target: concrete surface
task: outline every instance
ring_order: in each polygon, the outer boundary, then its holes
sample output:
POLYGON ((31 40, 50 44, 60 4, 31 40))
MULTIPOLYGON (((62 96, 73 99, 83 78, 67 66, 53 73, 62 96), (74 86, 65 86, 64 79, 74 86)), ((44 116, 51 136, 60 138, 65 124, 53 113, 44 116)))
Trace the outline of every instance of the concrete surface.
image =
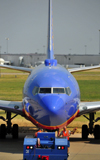
MULTIPOLYGON (((100 160, 100 140, 94 140, 94 139, 91 135, 88 140, 82 141, 81 136, 81 134, 73 134, 75 135, 71 135, 70 140, 70 155, 68 159, 69 160, 100 160)), ((4 140, 1 140, 0 138, 0 160, 22 160, 23 158, 23 141, 26 134, 27 133, 21 133, 19 134, 19 138, 18 140, 14 140, 10 137, 12 136, 6 136, 8 137, 4 140)))
POLYGON ((81 138, 81 134, 73 134, 75 135, 71 135, 70 140, 70 155, 68 159, 69 160, 100 160, 100 140, 95 140, 93 136, 89 136, 89 138, 88 139, 83 141, 81 138))

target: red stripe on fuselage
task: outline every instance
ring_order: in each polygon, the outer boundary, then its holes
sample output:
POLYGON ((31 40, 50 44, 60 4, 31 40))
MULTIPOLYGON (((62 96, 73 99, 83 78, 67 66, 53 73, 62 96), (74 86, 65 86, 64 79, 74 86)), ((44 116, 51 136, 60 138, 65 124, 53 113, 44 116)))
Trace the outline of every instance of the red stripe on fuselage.
POLYGON ((42 128, 48 130, 56 130, 60 128, 64 128, 62 127, 66 126, 72 122, 78 114, 79 112, 79 110, 76 111, 76 112, 72 117, 62 124, 57 126, 47 126, 40 123, 33 118, 25 109, 24 107, 23 111, 29 120, 35 125, 39 128, 42 128))

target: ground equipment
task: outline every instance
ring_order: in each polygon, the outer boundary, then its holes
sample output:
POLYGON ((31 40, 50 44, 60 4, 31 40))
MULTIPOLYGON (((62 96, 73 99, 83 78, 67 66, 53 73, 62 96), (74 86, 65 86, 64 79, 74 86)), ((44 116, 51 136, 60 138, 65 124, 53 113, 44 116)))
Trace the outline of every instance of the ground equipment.
POLYGON ((33 138, 32 136, 26 136, 24 139, 24 149, 23 160, 67 160, 67 149, 69 146, 69 140, 68 142, 67 138, 56 138, 55 136, 55 132, 41 132, 43 133, 38 133, 37 138, 33 138))

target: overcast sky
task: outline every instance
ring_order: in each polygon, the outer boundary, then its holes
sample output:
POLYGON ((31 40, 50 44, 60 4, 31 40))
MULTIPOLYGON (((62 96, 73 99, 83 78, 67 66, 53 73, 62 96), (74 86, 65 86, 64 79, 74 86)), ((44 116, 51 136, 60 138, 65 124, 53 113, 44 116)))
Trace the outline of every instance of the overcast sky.
MULTIPOLYGON (((99 41, 100 19, 100 0, 53 0, 53 23, 54 29, 53 27, 54 33, 54 53, 57 54, 70 54, 68 53, 75 54, 99 54, 99 41)), ((0 0, 0 44, 2 53, 7 52, 7 41, 8 43, 8 53, 36 53, 34 52, 42 53, 46 53, 47 41, 47 35, 48 13, 48 0, 0 0), (4 39, 9 37, 9 40, 4 39)))

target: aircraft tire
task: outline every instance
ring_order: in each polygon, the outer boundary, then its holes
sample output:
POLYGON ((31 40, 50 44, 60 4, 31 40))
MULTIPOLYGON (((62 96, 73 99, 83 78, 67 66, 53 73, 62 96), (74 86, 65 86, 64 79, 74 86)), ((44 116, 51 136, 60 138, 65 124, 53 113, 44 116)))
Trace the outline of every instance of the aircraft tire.
POLYGON ((18 139, 18 125, 16 124, 14 124, 12 130, 12 135, 14 139, 18 139))
POLYGON ((100 139, 100 126, 99 125, 95 125, 94 130, 94 135, 95 139, 100 139))
POLYGON ((83 125, 82 128, 82 139, 87 139, 88 137, 88 129, 87 125, 83 125))
POLYGON ((1 124, 0 131, 0 137, 1 139, 5 139, 6 135, 6 125, 5 124, 1 124))

